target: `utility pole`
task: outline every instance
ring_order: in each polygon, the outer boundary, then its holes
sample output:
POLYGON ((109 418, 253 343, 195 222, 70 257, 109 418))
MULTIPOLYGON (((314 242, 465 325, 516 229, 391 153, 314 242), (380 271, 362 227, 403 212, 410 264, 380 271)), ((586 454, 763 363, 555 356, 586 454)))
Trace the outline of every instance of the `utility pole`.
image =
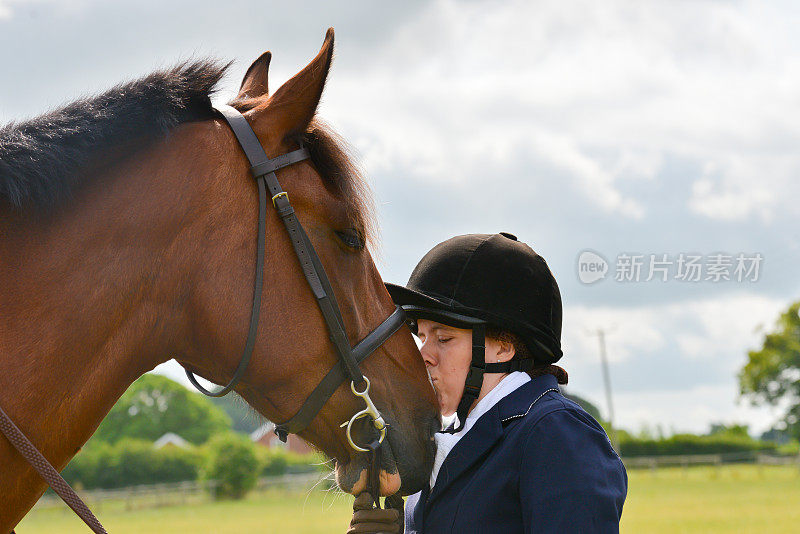
POLYGON ((599 328, 592 335, 598 336, 602 369, 609 417, 609 423, 611 435, 610 437, 614 448, 619 453, 619 446, 614 419, 614 413, 611 388, 610 376, 606 352, 605 335, 605 329, 599 328))

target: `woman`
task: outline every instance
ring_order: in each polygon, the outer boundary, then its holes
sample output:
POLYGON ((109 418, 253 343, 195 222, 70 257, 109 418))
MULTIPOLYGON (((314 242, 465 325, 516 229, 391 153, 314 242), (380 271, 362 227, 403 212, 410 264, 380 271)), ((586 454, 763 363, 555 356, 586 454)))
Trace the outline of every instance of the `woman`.
MULTIPOLYGON (((484 533, 617 532, 627 488, 627 473, 602 428, 585 410, 559 393, 558 384, 567 384, 567 372, 553 364, 560 359, 561 301, 559 289, 544 259, 510 233, 461 235, 435 246, 416 266, 406 287, 386 284, 394 301, 404 307, 422 344, 420 349, 436 391, 443 417, 456 416, 455 422, 436 436, 437 452, 429 487, 408 498, 405 509, 405 533, 484 533)), ((350 532, 402 532, 401 520, 394 510, 369 510, 369 495, 358 497, 350 532)))

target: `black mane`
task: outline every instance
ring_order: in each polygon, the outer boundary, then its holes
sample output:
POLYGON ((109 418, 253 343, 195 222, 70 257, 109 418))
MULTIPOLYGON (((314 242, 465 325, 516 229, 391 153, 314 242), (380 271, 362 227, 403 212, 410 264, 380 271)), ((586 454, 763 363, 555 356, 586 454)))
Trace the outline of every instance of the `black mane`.
POLYGON ((209 59, 184 62, 168 70, 156 71, 142 78, 118 85, 98 96, 80 99, 53 111, 21 123, 10 123, 0 129, 0 199, 18 207, 28 203, 43 205, 53 204, 68 194, 77 183, 81 170, 91 159, 104 151, 134 139, 148 141, 160 138, 181 123, 211 118, 213 114, 210 97, 229 66, 209 59))

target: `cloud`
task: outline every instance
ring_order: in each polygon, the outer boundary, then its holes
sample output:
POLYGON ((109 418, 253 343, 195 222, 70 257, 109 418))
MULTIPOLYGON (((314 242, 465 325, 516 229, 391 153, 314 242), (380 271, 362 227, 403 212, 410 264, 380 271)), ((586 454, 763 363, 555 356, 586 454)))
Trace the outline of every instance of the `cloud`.
POLYGON ((712 298, 699 298, 691 302, 645 303, 634 306, 571 306, 565 310, 563 332, 565 352, 571 354, 569 362, 596 362, 598 347, 595 333, 598 328, 606 329, 609 361, 616 364, 624 365, 634 360, 662 354, 668 345, 677 351, 669 356, 678 365, 691 365, 693 360, 717 361, 725 373, 737 370, 731 363, 744 357, 748 349, 755 348, 761 340, 761 329, 765 325, 771 326, 785 306, 783 299, 776 299, 750 293, 742 293, 712 298))
POLYGON ((39 8, 44 7, 50 11, 56 11, 60 13, 75 12, 82 10, 88 6, 91 0, 0 0, 0 21, 5 20, 9 20, 16 16, 21 12, 31 19, 40 17, 39 8), (15 10, 14 7, 21 8, 15 10))
POLYGON ((437 1, 387 39, 361 67, 359 78, 338 85, 329 112, 370 140, 366 160, 378 170, 413 160, 428 179, 458 184, 478 162, 505 161, 510 154, 526 152, 564 172, 575 194, 587 197, 603 211, 638 220, 649 210, 648 202, 626 190, 626 179, 656 176, 666 156, 695 160, 704 173, 690 178, 691 189, 684 206, 702 217, 722 221, 771 220, 768 213, 795 208, 790 200, 800 194, 800 184, 793 178, 800 169, 800 157, 794 149, 800 136, 796 96, 800 90, 797 47, 783 13, 754 2, 730 4, 710 1, 676 5, 671 3, 516 1, 496 3, 437 1))
POLYGON ((774 221, 776 213, 783 209, 787 194, 794 195, 797 188, 795 177, 800 173, 800 159, 793 155, 757 154, 749 154, 746 158, 739 154, 729 154, 705 165, 702 176, 693 183, 689 206, 692 211, 714 220, 725 221, 747 220, 753 216, 767 222, 774 221))

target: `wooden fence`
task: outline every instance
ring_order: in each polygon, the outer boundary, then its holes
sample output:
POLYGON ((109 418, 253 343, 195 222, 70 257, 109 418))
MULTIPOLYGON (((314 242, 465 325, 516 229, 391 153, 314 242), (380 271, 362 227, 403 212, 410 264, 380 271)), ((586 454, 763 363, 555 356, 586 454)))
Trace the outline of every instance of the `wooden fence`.
MULTIPOLYGON (((211 501, 215 481, 189 481, 187 482, 136 486, 116 489, 78 490, 79 494, 92 509, 98 513, 106 506, 122 507, 126 510, 180 505, 211 501)), ((328 488, 331 482, 324 473, 315 472, 260 478, 253 492, 263 492, 274 490, 297 491, 306 490, 317 484, 324 488, 328 488)), ((33 509, 67 508, 58 496, 48 491, 40 499, 33 509)))
POLYGON ((714 465, 718 466, 736 463, 746 463, 762 465, 797 465, 800 470, 800 456, 780 456, 757 451, 749 451, 737 453, 709 454, 697 455, 677 455, 622 458, 624 465, 629 469, 645 468, 656 469, 662 467, 685 467, 703 465, 714 465))

